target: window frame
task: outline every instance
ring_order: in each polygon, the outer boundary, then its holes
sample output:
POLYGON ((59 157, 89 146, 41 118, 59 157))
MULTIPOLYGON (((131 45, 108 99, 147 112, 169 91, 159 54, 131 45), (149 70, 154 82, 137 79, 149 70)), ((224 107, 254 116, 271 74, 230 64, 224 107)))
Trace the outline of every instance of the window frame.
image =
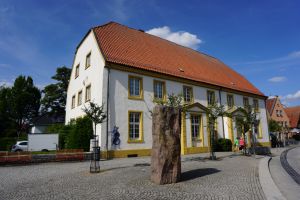
POLYGON ((80 63, 76 65, 75 70, 75 80, 79 75, 80 67, 80 63), (77 71, 77 69, 78 69, 78 70, 77 71))
POLYGON ((91 50, 86 56, 85 65, 85 69, 89 68, 91 65, 91 52, 92 54, 91 50), (87 63, 89 57, 89 66, 87 63))
POLYGON ((259 112, 259 100, 257 99, 253 99, 253 106, 255 111, 258 112, 259 112))
POLYGON ((133 110, 129 110, 128 113, 128 141, 126 142, 131 143, 142 143, 144 142, 143 129, 143 111, 133 110), (139 113, 139 137, 137 138, 131 138, 130 135, 131 137, 130 130, 130 114, 133 113, 139 113))
POLYGON ((183 85, 183 100, 185 103, 189 103, 189 104, 194 102, 193 87, 191 86, 183 85), (190 89, 191 92, 190 97, 190 101, 186 101, 185 98, 185 89, 190 89))
POLYGON ((74 109, 76 105, 76 94, 74 94, 73 96, 72 94, 71 103, 71 109, 74 109))
POLYGON ((85 89, 85 102, 87 102, 91 101, 91 84, 90 84, 86 86, 85 89), (87 90, 89 87, 89 100, 87 97, 88 93, 87 90))
POLYGON ((207 105, 209 106, 213 105, 213 103, 217 102, 215 101, 216 99, 215 91, 211 90, 207 90, 207 105), (210 94, 213 94, 212 98, 213 96, 213 102, 211 102, 210 104, 209 99, 210 94))
POLYGON ((166 82, 164 81, 157 80, 153 80, 153 98, 156 99, 165 101, 166 99, 166 82), (159 83, 163 84, 162 85, 162 98, 156 97, 155 98, 155 93, 156 89, 155 85, 159 83))
POLYGON ((250 105, 249 102, 249 98, 247 97, 243 97, 243 107, 246 108, 250 105), (247 105, 244 103, 247 102, 247 105))
POLYGON ((128 99, 137 100, 143 100, 143 78, 138 76, 128 75, 128 99), (134 95, 131 95, 130 84, 130 80, 133 79, 138 79, 139 81, 139 93, 138 97, 137 95, 132 96, 134 95))
POLYGON ((82 98, 83 94, 82 90, 80 90, 77 95, 77 106, 83 105, 82 104, 82 98), (80 95, 81 93, 81 99, 78 97, 80 97, 79 93, 80 95), (80 103, 79 100, 81 100, 81 101, 80 103))
POLYGON ((191 140, 194 141, 200 141, 202 140, 201 136, 202 132, 201 128, 202 130, 202 115, 197 113, 190 113, 190 122, 191 130, 190 128, 191 132, 191 140), (198 122, 199 124, 198 127, 199 125, 198 130, 198 136, 194 137, 193 136, 193 122, 192 117, 199 117, 199 121, 198 122))
POLYGON ((229 109, 234 107, 234 95, 232 94, 227 94, 227 106, 229 109), (228 101, 229 103, 229 97, 232 97, 232 104, 230 107, 229 105, 228 101))

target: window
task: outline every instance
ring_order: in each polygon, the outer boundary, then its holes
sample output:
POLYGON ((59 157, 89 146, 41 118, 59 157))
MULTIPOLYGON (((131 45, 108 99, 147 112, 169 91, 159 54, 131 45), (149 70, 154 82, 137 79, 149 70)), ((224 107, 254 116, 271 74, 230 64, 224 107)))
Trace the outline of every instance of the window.
POLYGON ((78 64, 75 69, 75 80, 79 75, 79 71, 80 67, 79 69, 80 65, 78 64))
POLYGON ((283 117, 282 110, 278 111, 280 112, 280 117, 283 117))
POLYGON ((85 100, 86 102, 91 100, 91 85, 89 85, 86 87, 85 96, 85 100))
POLYGON ((129 87, 128 85, 129 91, 129 98, 132 99, 141 99, 143 98, 142 83, 142 78, 133 76, 129 76, 129 83, 128 81, 129 87))
POLYGON ((192 87, 184 86, 183 87, 183 94, 184 102, 185 102, 189 103, 193 101, 193 91, 192 87))
POLYGON ((192 140, 199 140, 200 138, 200 125, 201 117, 202 116, 198 115, 191 114, 191 132, 192 140))
POLYGON ((276 110, 276 116, 279 117, 279 110, 276 110))
POLYGON ((91 63, 91 53, 88 53, 86 57, 86 64, 85 68, 86 68, 90 67, 91 63))
POLYGON ((288 123, 289 122, 285 121, 285 127, 288 127, 288 123))
POLYGON ((142 140, 142 112, 134 111, 129 111, 129 138, 128 142, 141 142, 142 140))
POLYGON ((72 96, 71 108, 75 108, 75 95, 72 96))
POLYGON ((259 110, 259 106, 258 101, 257 99, 253 99, 253 104, 255 111, 258 111, 259 110))
POLYGON ((257 137, 261 139, 262 137, 261 126, 260 121, 258 121, 258 125, 255 126, 254 131, 257 135, 257 137))
POLYGON ((82 104, 82 91, 79 91, 78 94, 77 104, 78 106, 82 104))
POLYGON ((234 102, 233 95, 229 94, 227 96, 227 102, 228 108, 232 108, 234 106, 234 102))
POLYGON ((157 99, 163 99, 163 100, 165 99, 166 91, 165 86, 165 82, 162 81, 158 81, 154 80, 154 98, 157 99))
POLYGON ((244 108, 250 107, 249 106, 249 99, 246 97, 243 98, 243 102, 244 108))
POLYGON ((215 92, 213 91, 207 91, 207 99, 208 105, 214 105, 215 103, 215 92))

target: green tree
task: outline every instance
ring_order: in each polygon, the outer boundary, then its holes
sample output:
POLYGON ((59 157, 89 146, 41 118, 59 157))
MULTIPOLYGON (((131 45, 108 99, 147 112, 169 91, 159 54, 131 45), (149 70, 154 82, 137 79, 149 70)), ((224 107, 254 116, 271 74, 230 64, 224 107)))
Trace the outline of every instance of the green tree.
POLYGON ((225 106, 220 104, 219 106, 218 101, 207 107, 206 115, 208 116, 208 122, 210 138, 210 159, 214 160, 216 159, 215 152, 215 143, 216 145, 215 138, 215 134, 217 133, 215 125, 216 121, 219 118, 217 117, 229 116, 229 114, 226 110, 225 112, 225 106))
POLYGON ((268 125, 269 127, 269 131, 272 132, 280 132, 282 128, 278 122, 272 119, 270 121, 269 119, 268 125))
POLYGON ((41 102, 42 106, 42 113, 49 113, 58 116, 64 116, 65 112, 66 100, 67 96, 67 92, 69 81, 71 74, 71 69, 64 66, 56 69, 56 74, 51 78, 57 82, 46 86, 42 92, 43 92, 44 96, 41 102))
POLYGON ((3 137, 4 135, 5 130, 10 126, 11 122, 9 115, 9 110, 8 108, 9 104, 9 100, 8 100, 10 92, 10 88, 4 86, 0 86, 0 137, 3 137))
POLYGON ((16 78, 16 79, 11 89, 9 90, 7 95, 8 99, 8 109, 9 115, 11 120, 15 122, 17 130, 17 136, 19 137, 21 131, 25 131, 28 126, 32 121, 33 118, 37 116, 40 106, 40 102, 41 94, 38 88, 34 86, 33 81, 31 77, 20 76, 16 78))

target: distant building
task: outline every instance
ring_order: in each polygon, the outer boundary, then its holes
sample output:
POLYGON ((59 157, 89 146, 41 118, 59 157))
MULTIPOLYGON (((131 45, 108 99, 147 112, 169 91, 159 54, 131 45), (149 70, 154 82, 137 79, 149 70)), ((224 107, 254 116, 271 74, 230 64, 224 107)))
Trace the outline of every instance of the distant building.
POLYGON ((48 131, 48 127, 55 124, 64 124, 64 120, 65 116, 57 117, 48 114, 44 114, 44 115, 39 116, 34 119, 33 122, 30 133, 32 134, 36 134, 47 133, 48 131))
POLYGON ((285 108, 285 112, 286 112, 289 118, 290 126, 290 132, 295 133, 300 133, 300 106, 295 106, 297 107, 291 107, 285 108))
POLYGON ((267 99, 266 103, 266 107, 270 117, 272 119, 279 123, 279 125, 283 128, 288 128, 289 126, 289 120, 288 116, 285 111, 284 106, 282 105, 280 100, 279 97, 274 97, 276 98, 267 99))
MULTIPOLYGON (((234 113, 240 107, 254 106, 260 121, 256 130, 258 145, 263 146, 270 146, 265 104, 266 96, 243 76, 236 72, 221 61, 213 57, 138 30, 133 29, 114 22, 90 29, 78 46, 75 53, 74 61, 67 94, 66 113, 66 124, 75 119, 84 116, 83 108, 90 100, 100 105, 104 104, 104 108, 107 113, 107 121, 97 127, 97 133, 103 154, 112 157, 120 157, 150 155, 152 144, 152 125, 151 112, 154 106, 153 99, 166 100, 168 94, 182 94, 185 103, 189 105, 187 110, 182 114, 181 141, 181 154, 208 152, 210 143, 210 136, 207 125, 206 108, 216 100, 234 113), (120 142, 115 145, 113 132, 114 128, 119 126, 120 142)), ((216 124, 217 138, 227 138, 233 141, 235 137, 242 135, 236 125, 236 119, 232 117, 219 117, 216 124)))
POLYGON ((279 140, 283 141, 287 136, 287 134, 289 130, 289 120, 288 116, 285 111, 284 107, 281 102, 278 96, 276 96, 276 97, 268 99, 267 98, 266 104, 267 112, 268 110, 269 119, 271 119, 277 122, 282 127, 282 131, 278 133, 276 133, 279 140))

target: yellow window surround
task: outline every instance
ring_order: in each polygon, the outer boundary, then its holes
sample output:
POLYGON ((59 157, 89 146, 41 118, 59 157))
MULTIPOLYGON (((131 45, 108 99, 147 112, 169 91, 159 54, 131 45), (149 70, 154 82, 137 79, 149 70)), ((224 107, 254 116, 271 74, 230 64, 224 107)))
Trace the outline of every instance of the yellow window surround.
POLYGON ((135 76, 129 75, 128 78, 128 99, 137 100, 143 100, 143 81, 142 77, 135 76), (139 80, 139 95, 131 95, 130 80, 132 80, 135 79, 139 80))
POLYGON ((185 103, 193 103, 194 101, 193 91, 193 87, 189 86, 185 86, 184 84, 183 89, 183 99, 185 103), (186 95, 185 91, 187 91, 188 94, 189 92, 189 96, 190 100, 188 101, 186 101, 186 95))
POLYGON ((207 90, 207 104, 209 105, 213 105, 215 102, 215 92, 211 90, 207 90))
POLYGON ((263 137, 262 129, 261 120, 259 122, 258 132, 259 131, 258 135, 258 139, 262 139, 263 137))
POLYGON ((159 99, 165 101, 166 101, 166 85, 165 81, 155 80, 153 80, 153 87, 154 99, 159 99), (156 84, 162 84, 162 98, 155 97, 155 95, 156 87, 155 89, 156 84))
POLYGON ((259 104, 258 99, 253 99, 253 106, 256 112, 259 112, 259 104))
POLYGON ((190 119, 191 133, 191 137, 192 141, 194 139, 196 139, 196 141, 200 141, 202 140, 201 135, 202 130, 201 129, 202 123, 201 125, 202 119, 202 118, 201 114, 194 113, 190 113, 190 119), (197 138, 193 138, 193 131, 192 133, 193 127, 192 129, 193 124, 192 119, 194 117, 199 117, 199 123, 198 121, 199 125, 199 129, 197 134, 198 136, 197 138))
POLYGON ((143 111, 129 110, 128 113, 128 141, 126 142, 131 143, 142 143, 144 142, 143 129, 143 111), (140 117, 139 124, 139 138, 137 139, 130 138, 130 114, 132 113, 139 113, 140 117))

